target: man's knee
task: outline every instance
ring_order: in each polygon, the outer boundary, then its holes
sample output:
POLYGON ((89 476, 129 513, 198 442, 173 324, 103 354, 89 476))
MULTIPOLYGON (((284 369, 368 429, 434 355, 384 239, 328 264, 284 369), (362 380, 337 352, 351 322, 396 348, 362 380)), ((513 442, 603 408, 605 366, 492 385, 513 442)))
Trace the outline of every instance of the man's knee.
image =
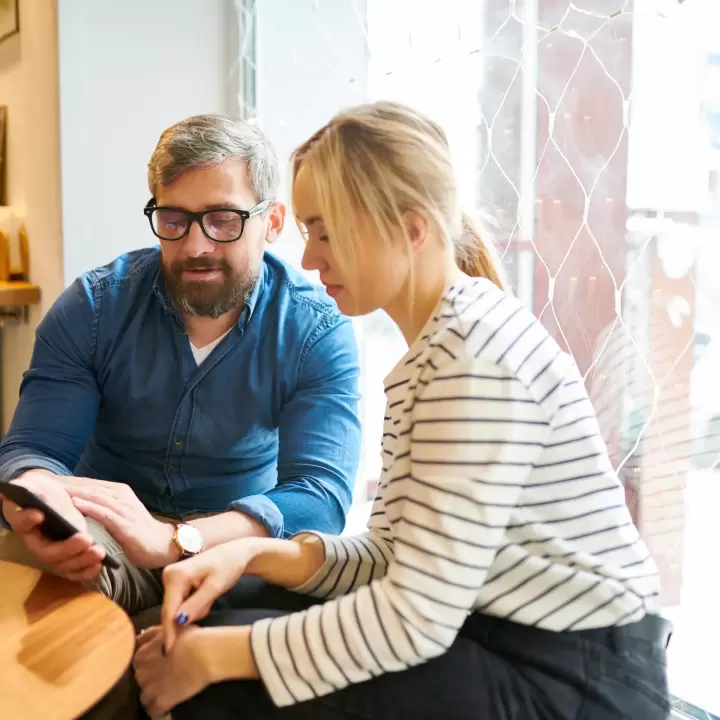
MULTIPOLYGON (((27 547, 22 537, 11 531, 7 531, 0 536, 0 560, 38 569, 42 571, 55 574, 54 569, 39 560, 27 547)), ((84 583, 89 587, 98 591, 113 600, 113 583, 108 576, 109 572, 107 568, 103 567, 99 575, 94 580, 84 583)))
MULTIPOLYGON (((159 574, 149 570, 138 568, 129 563, 122 549, 103 526, 92 519, 88 519, 88 531, 95 542, 103 547, 107 553, 115 557, 120 566, 117 570, 103 567, 99 575, 86 584, 119 604, 128 614, 133 615, 162 603, 162 587, 159 574)), ((21 537, 12 532, 0 533, 0 559, 49 572, 53 572, 52 568, 45 565, 28 549, 21 537)))
POLYGON ((0 533, 0 560, 38 569, 46 571, 49 569, 41 563, 37 557, 29 550, 21 537, 10 531, 1 530, 0 533))
POLYGON ((88 530, 96 543, 104 548, 107 553, 116 559, 120 567, 116 569, 103 568, 102 573, 92 582, 98 590, 115 601, 131 616, 162 603, 162 585, 158 572, 138 567, 129 562, 121 547, 103 525, 88 518, 88 530))
MULTIPOLYGON (((6 561, 51 572, 52 568, 41 562, 27 547, 22 537, 11 531, 0 530, 0 560, 6 561)), ((88 530, 94 542, 101 545, 114 555, 119 554, 119 549, 102 525, 92 520, 88 520, 88 530)))

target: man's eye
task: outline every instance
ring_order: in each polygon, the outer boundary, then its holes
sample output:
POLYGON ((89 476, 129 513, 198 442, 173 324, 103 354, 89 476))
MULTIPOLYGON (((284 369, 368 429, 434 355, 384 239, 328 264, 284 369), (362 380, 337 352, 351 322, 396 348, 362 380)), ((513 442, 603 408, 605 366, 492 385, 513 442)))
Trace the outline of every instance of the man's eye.
POLYGON ((231 212, 214 212, 206 216, 210 218, 213 223, 222 224, 226 224, 232 222, 236 222, 239 216, 235 213, 231 212))
POLYGON ((326 235, 320 235, 318 239, 322 242, 329 242, 329 237, 326 235))

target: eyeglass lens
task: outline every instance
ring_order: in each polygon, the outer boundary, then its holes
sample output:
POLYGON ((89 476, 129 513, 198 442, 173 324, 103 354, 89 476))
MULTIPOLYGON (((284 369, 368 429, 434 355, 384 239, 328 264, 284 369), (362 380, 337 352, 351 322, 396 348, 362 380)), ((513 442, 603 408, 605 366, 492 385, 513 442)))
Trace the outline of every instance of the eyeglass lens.
MULTIPOLYGON (((218 210, 207 212, 202 219, 202 225, 208 236, 215 240, 222 241, 233 241, 238 239, 242 234, 244 222, 242 217, 238 212, 218 210)), ((190 220, 184 212, 177 210, 158 208, 152 214, 153 229, 160 238, 168 240, 176 240, 181 238, 187 233, 190 220)))

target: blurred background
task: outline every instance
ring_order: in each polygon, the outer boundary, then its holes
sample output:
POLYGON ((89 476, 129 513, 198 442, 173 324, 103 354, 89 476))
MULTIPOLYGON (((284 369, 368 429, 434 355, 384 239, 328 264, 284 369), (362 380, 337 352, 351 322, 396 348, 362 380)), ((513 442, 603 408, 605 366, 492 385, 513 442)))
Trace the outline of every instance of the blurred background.
MULTIPOLYGON (((162 129, 187 115, 209 112, 236 113, 263 126, 285 163, 292 149, 342 107, 383 98, 414 104, 443 124, 450 138, 465 208, 487 217, 516 294, 533 310, 581 367, 635 519, 662 571, 664 611, 677 625, 670 649, 670 679, 678 710, 698 719, 720 715, 720 532, 720 168, 720 4, 719 0, 188 0, 18 0, 19 30, 0 40, 0 105, 6 107, 5 201, 23 215, 29 241, 32 279, 43 295, 26 322, 5 322, 2 358, 2 416, 7 426, 32 348, 34 327, 60 291, 81 273, 124 252, 155 243, 141 211, 148 198, 145 167, 162 129)), ((362 528, 381 468, 379 451, 384 404, 382 379, 405 350, 403 340, 389 319, 378 313, 355 323, 362 352, 364 453, 350 526, 362 528)), ((292 224, 272 251, 299 266, 302 242, 292 224)), ((0 2, 1 17, 16 0, 0 2)))

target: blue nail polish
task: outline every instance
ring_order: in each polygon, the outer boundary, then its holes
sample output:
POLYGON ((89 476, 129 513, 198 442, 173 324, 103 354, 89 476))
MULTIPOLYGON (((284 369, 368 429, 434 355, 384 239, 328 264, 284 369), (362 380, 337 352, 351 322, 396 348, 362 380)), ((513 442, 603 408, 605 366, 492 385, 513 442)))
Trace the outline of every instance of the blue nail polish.
POLYGON ((183 625, 187 623, 188 619, 189 619, 187 614, 185 613, 181 613, 181 614, 177 616, 176 621, 177 624, 182 626, 183 625))

